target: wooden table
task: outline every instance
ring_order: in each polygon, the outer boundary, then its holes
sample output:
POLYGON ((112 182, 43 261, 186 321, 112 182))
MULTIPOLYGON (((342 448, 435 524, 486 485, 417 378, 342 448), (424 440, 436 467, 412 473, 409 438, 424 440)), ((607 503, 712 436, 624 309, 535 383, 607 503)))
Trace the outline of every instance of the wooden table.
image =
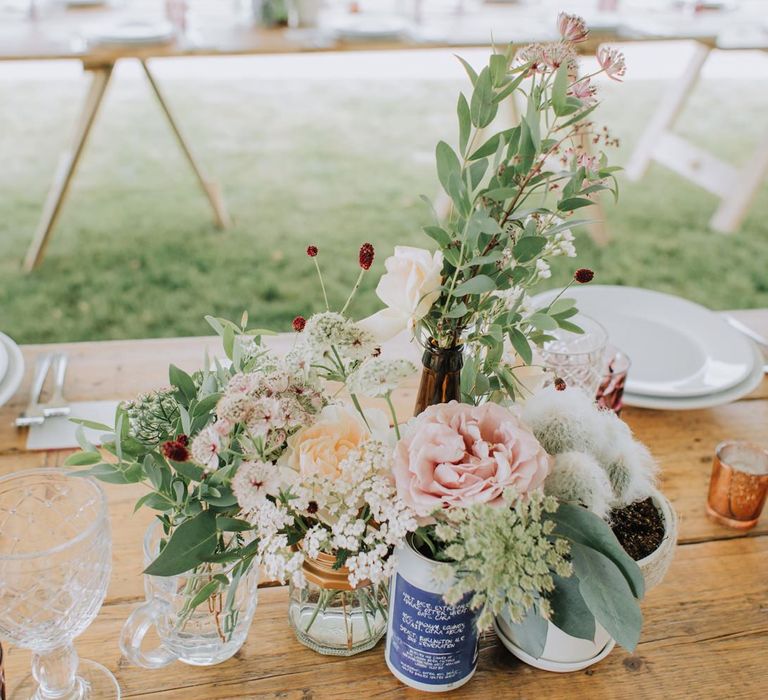
MULTIPOLYGON (((574 698, 755 699, 768 697, 768 515, 746 536, 708 521, 704 506, 714 447, 724 438, 747 439, 768 444, 768 380, 754 394, 738 402, 711 410, 668 412, 626 409, 625 416, 640 440, 646 442, 662 465, 662 487, 681 516, 679 548, 668 577, 643 603, 645 624, 639 648, 632 655, 617 647, 605 661, 583 672, 562 675, 533 670, 514 659, 490 633, 483 637, 479 669, 473 681, 452 695, 457 698, 574 698)), ((421 697, 419 693, 406 689, 389 672, 383 660, 383 645, 350 659, 319 656, 297 642, 287 622, 287 591, 283 587, 263 588, 248 642, 234 658, 219 666, 201 670, 177 663, 157 672, 131 667, 120 655, 117 642, 120 627, 134 605, 143 599, 140 547, 144 530, 151 518, 150 511, 131 512, 141 487, 107 485, 113 527, 114 569, 107 598, 96 621, 75 642, 80 656, 102 662, 114 672, 127 698, 157 697, 170 700, 268 698, 354 700, 364 697, 421 697)), ((167 384, 167 365, 172 362, 189 371, 200 367, 204 351, 218 352, 218 342, 211 337, 65 344, 54 346, 71 354, 67 389, 70 400, 122 399, 167 384)), ((28 366, 24 385, 14 401, 0 409, 0 474, 41 465, 61 465, 68 451, 33 453, 25 451, 25 434, 10 426, 23 404, 35 357, 52 346, 23 347, 28 366)), ((29 653, 10 647, 6 661, 10 687, 29 671, 29 653)), ((738 317, 759 332, 768 336, 768 310, 739 312, 738 317)), ((411 410, 415 394, 414 381, 397 396, 404 415, 411 410)))

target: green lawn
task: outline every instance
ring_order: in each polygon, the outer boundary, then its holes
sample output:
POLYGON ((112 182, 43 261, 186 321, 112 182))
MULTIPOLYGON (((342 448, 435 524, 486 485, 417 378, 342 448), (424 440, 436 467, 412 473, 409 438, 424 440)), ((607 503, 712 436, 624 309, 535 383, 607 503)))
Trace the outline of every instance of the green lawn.
MULTIPOLYGON (((331 296, 341 303, 356 273, 356 250, 362 241, 376 245, 379 259, 352 313, 363 316, 378 306, 372 290, 383 259, 396 243, 427 244, 419 229, 429 216, 418 195, 436 192, 432 153, 438 138, 453 140, 455 98, 461 83, 439 82, 225 82, 172 81, 165 87, 205 165, 221 183, 236 225, 224 234, 212 228, 209 210, 143 82, 128 80, 113 85, 43 268, 29 277, 18 272, 60 150, 70 134, 83 86, 72 82, 0 83, 3 114, 0 131, 0 328, 22 342, 186 335, 208 332, 202 317, 206 312, 237 318, 245 308, 257 324, 288 330, 292 316, 317 309, 320 300, 312 267, 302 251, 309 242, 320 246, 331 296)), ((621 201, 609 209, 608 224, 615 239, 607 248, 598 251, 583 234, 579 237, 580 265, 594 267, 601 282, 638 285, 678 293, 716 308, 768 306, 768 188, 763 188, 741 232, 728 238, 706 229, 716 200, 656 165, 641 184, 622 182, 621 201)), ((735 163, 743 162, 764 127, 766 84, 703 83, 685 119, 695 139, 735 163)), ((618 160, 626 158, 664 89, 664 84, 634 82, 609 88, 601 117, 624 142, 618 160)), ((574 261, 565 261, 552 283, 569 276, 574 261)))

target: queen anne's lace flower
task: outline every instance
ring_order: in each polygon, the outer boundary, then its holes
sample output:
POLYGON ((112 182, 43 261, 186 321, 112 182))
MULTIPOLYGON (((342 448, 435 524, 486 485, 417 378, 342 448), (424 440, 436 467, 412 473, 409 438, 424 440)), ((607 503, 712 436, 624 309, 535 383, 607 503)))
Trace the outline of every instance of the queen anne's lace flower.
POLYGON ((452 523, 435 530, 435 535, 442 543, 444 555, 453 562, 442 567, 442 579, 451 584, 444 597, 448 604, 456 604, 470 594, 470 607, 480 611, 476 625, 482 630, 490 626, 494 617, 507 609, 513 622, 519 622, 536 606, 540 615, 547 619, 552 610, 544 596, 555 588, 553 574, 563 577, 571 576, 572 566, 567 557, 569 549, 566 539, 550 537, 554 524, 546 516, 558 509, 557 501, 537 491, 531 492, 524 498, 519 498, 515 489, 507 489, 504 494, 505 508, 495 508, 486 504, 477 504, 463 510, 452 523))
POLYGON ((396 389, 406 379, 415 375, 417 370, 414 364, 407 360, 397 359, 372 358, 367 361, 347 379, 347 388, 350 393, 370 397, 379 397, 387 395, 396 389))
POLYGON ((178 402, 174 399, 174 389, 164 389, 141 395, 135 400, 123 404, 129 423, 129 430, 131 435, 145 444, 156 444, 172 436, 172 432, 179 415, 178 402))

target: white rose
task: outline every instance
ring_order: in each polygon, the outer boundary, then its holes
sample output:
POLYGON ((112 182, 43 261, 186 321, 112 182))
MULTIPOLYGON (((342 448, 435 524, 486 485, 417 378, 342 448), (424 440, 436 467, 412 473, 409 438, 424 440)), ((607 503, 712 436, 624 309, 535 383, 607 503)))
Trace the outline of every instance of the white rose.
POLYGON ((396 246, 393 255, 385 261, 386 272, 381 278, 375 291, 387 308, 363 320, 359 324, 374 335, 378 341, 385 341, 407 328, 411 328, 426 315, 439 296, 442 279, 443 256, 440 251, 432 253, 424 249, 406 246, 396 246))

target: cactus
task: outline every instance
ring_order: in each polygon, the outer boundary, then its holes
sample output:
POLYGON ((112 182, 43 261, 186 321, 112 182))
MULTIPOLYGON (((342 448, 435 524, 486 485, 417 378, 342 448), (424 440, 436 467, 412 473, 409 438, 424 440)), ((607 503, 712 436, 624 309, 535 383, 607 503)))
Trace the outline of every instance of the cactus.
POLYGON ((571 451, 556 455, 552 463, 552 467, 544 485, 544 492, 563 501, 581 504, 601 518, 606 518, 610 512, 614 494, 605 472, 592 456, 585 453, 571 451))
POLYGON ((587 395, 576 389, 557 391, 551 387, 539 392, 526 403, 523 409, 523 417, 547 452, 555 457, 552 473, 545 484, 545 491, 565 500, 581 502, 595 513, 603 513, 606 507, 618 508, 648 497, 653 490, 656 476, 656 463, 647 448, 636 440, 628 426, 611 411, 601 411, 587 395), (590 460, 603 469, 603 479, 596 480, 590 460), (594 489, 604 489, 602 499, 594 495, 594 489), (579 477, 585 483, 579 484, 579 477))

